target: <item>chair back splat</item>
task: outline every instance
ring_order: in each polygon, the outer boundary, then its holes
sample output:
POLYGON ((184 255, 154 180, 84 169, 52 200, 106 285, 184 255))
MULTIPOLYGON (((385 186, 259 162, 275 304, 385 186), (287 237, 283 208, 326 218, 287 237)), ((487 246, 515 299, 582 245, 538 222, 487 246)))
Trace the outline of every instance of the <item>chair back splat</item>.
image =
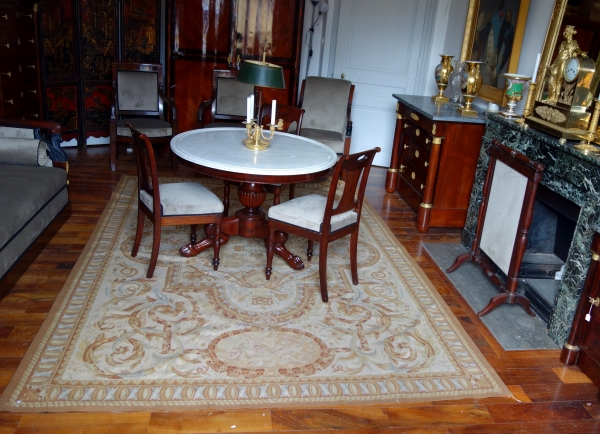
POLYGON ((369 174, 375 154, 381 150, 378 148, 340 157, 335 167, 327 197, 315 194, 296 198, 270 208, 268 213, 269 237, 267 241, 267 262, 265 272, 268 281, 272 273, 272 262, 278 239, 287 239, 287 237, 280 238, 276 237, 276 231, 303 237, 308 240, 307 261, 311 260, 315 241, 320 243, 319 252, 319 277, 322 302, 328 302, 327 281, 327 251, 329 243, 350 234, 350 264, 353 284, 358 285, 357 251, 359 227, 363 201, 369 174), (336 198, 339 182, 344 183, 341 197, 336 198))

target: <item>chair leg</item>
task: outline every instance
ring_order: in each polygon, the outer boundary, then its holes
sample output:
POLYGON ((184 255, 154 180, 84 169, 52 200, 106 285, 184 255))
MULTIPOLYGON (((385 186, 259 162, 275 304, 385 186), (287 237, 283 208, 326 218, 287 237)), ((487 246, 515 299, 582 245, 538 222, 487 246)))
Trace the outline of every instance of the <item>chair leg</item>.
POLYGON ((272 263, 274 254, 275 236, 275 230, 270 228, 266 247, 267 258, 267 262, 265 271, 266 275, 266 280, 270 280, 270 277, 272 273, 272 263))
POLYGON ((197 226, 196 224, 192 224, 191 226, 190 243, 195 244, 196 240, 197 230, 197 226))
POLYGON ((290 200, 294 199, 295 195, 295 184, 290 184, 289 187, 289 192, 288 190, 289 196, 289 200, 290 200))
POLYGON ((314 241, 310 240, 308 240, 307 255, 307 261, 311 261, 313 253, 314 243, 314 241))
POLYGON ((358 226, 355 231, 351 233, 350 248, 350 259, 351 269, 352 281, 354 285, 358 285, 357 261, 357 256, 358 234, 358 226))
POLYGON ((322 300, 324 303, 328 303, 327 280, 327 255, 328 245, 325 241, 320 243, 319 262, 319 277, 322 300))
POLYGON ((116 133, 114 133, 115 137, 113 137, 113 132, 111 127, 110 138, 110 170, 114 172, 116 169, 116 161, 117 153, 116 146, 117 148, 116 140, 116 133))
POLYGON ((145 219, 145 215, 141 209, 138 209, 137 224, 136 233, 132 250, 131 256, 133 257, 137 256, 143 232, 143 228, 145 219))
POLYGON ((273 186, 273 192, 274 196, 273 201, 273 205, 279 205, 280 203, 280 198, 282 190, 282 186, 273 186))
POLYGON ((153 274, 157 261, 158 254, 160 246, 161 232, 161 227, 160 218, 156 218, 154 224, 153 241, 151 254, 149 266, 146 278, 152 278, 153 274))
POLYGON ((230 193, 230 185, 229 181, 224 181, 224 190, 223 201, 224 207, 223 216, 226 217, 228 216, 229 203, 230 203, 229 199, 230 193))
POLYGON ((215 224, 214 237, 213 252, 214 250, 213 261, 213 268, 215 271, 218 270, 218 267, 220 263, 220 256, 219 258, 220 250, 220 246, 221 242, 220 238, 221 234, 221 226, 220 221, 219 223, 215 224))

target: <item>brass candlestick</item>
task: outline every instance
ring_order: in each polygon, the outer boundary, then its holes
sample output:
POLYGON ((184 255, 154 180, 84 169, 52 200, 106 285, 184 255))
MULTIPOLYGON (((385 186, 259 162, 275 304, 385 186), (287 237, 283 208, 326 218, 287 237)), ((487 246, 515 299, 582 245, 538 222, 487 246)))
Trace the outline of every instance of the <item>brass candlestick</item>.
POLYGON ((265 137, 263 130, 263 126, 256 124, 255 119, 251 119, 250 122, 241 122, 246 125, 247 139, 242 140, 242 141, 248 149, 258 151, 266 150, 270 146, 270 141, 274 135, 275 129, 282 130, 283 128, 283 121, 281 118, 277 124, 268 124, 270 132, 270 137, 265 137))
POLYGON ((531 115, 533 114, 533 108, 535 100, 535 94, 537 85, 538 84, 530 80, 529 85, 529 89, 525 105, 523 112, 523 117, 526 118, 531 115))
POLYGON ((594 111, 588 127, 588 131, 584 140, 582 140, 579 145, 575 145, 575 149, 582 151, 585 153, 590 152, 600 152, 600 149, 590 144, 591 140, 592 142, 596 136, 596 131, 600 114, 600 99, 594 99, 594 111))

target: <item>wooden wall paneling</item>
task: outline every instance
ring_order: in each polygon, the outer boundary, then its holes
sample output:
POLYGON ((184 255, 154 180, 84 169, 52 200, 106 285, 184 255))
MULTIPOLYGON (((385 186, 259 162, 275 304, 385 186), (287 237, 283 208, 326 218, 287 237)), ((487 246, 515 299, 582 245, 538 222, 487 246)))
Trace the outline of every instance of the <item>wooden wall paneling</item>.
POLYGON ((286 91, 264 90, 265 103, 275 98, 282 103, 294 104, 298 86, 298 76, 304 0, 285 1, 281 0, 234 0, 224 1, 210 0, 204 8, 199 8, 194 0, 176 0, 168 5, 167 67, 166 71, 168 94, 175 99, 178 110, 180 131, 186 131, 195 127, 195 119, 199 103, 210 97, 212 90, 212 70, 216 68, 237 67, 237 59, 262 59, 262 46, 266 42, 271 43, 271 50, 267 54, 267 61, 283 66, 286 79, 286 91))
MULTIPOLYGON (((177 106, 177 113, 179 121, 180 132, 186 131, 195 128, 199 102, 210 99, 212 92, 212 77, 213 63, 208 68, 204 62, 182 59, 174 62, 175 66, 174 76, 176 77, 176 84, 172 94, 177 106)), ((226 68, 226 64, 222 64, 216 63, 213 68, 226 68)))

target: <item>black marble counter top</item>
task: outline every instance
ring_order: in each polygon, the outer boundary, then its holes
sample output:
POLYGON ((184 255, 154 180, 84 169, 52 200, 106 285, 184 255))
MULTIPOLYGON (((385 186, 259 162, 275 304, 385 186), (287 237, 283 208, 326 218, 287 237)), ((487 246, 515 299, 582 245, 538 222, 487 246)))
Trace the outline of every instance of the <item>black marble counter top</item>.
POLYGON ((479 111, 478 116, 464 116, 457 112, 455 108, 446 107, 445 105, 438 105, 433 102, 430 96, 405 95, 401 94, 393 94, 393 97, 404 104, 421 113, 433 121, 448 122, 454 122, 475 123, 484 124, 487 120, 484 111, 479 111))

